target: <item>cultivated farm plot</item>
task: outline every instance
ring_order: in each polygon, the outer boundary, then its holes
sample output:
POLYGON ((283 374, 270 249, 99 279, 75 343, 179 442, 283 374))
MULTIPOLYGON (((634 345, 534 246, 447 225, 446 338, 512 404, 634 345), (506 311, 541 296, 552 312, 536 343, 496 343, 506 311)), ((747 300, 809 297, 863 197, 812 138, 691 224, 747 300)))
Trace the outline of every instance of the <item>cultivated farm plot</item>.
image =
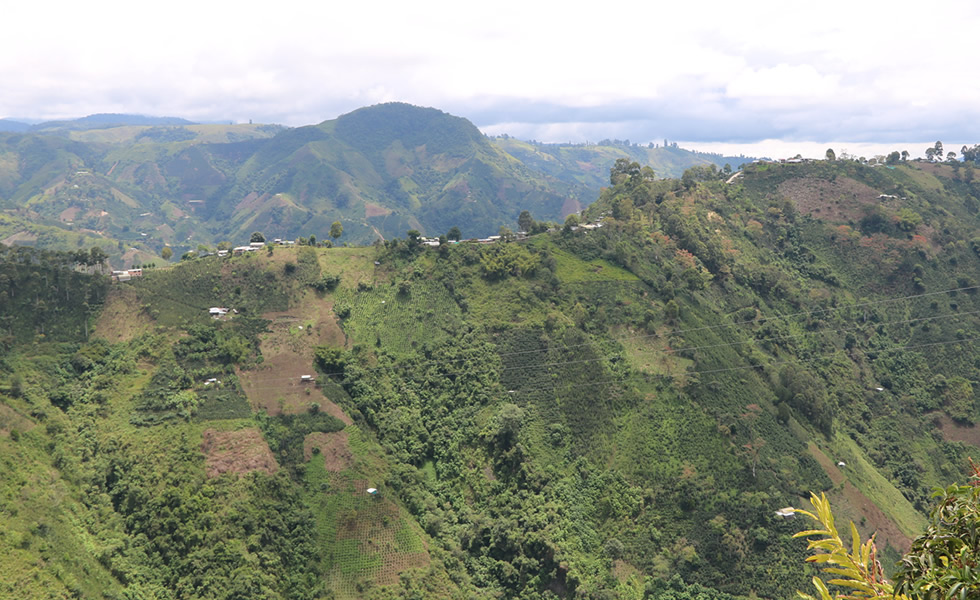
POLYGON ((586 261, 570 253, 554 247, 551 251, 557 262, 556 276, 564 283, 623 281, 636 282, 640 279, 629 271, 602 259, 597 259, 586 261))
POLYGON ((284 413, 293 414, 308 410, 312 403, 320 404, 322 409, 346 422, 350 420, 330 400, 326 399, 315 383, 301 381, 303 375, 317 376, 312 363, 316 345, 344 346, 345 339, 333 313, 333 303, 310 293, 300 305, 288 311, 262 314, 263 318, 269 319, 268 331, 262 335, 260 349, 264 360, 260 366, 239 372, 240 381, 253 409, 275 415, 284 413))
POLYGON ((335 432, 316 432, 308 434, 304 440, 304 459, 308 461, 312 459, 323 461, 327 471, 334 472, 341 472, 351 467, 353 463, 353 457, 349 445, 347 431, 342 430, 335 432), (314 455, 314 449, 319 451, 318 455, 314 455))
POLYGON ((312 503, 312 508, 318 515, 320 538, 325 547, 325 563, 329 585, 338 598, 362 598, 368 588, 397 584, 400 574, 407 569, 423 567, 429 564, 429 556, 421 537, 397 505, 383 496, 373 496, 365 492, 372 484, 348 470, 340 473, 325 472, 323 463, 314 457, 308 468, 316 472, 313 477, 323 482, 312 503))
POLYGON ((212 429, 205 430, 202 435, 202 451, 205 455, 206 470, 208 477, 216 477, 227 472, 240 474, 255 471, 262 471, 266 473, 275 473, 279 467, 267 443, 258 429, 246 428, 237 431, 219 432, 212 429))
MULTIPOLYGON (((852 521, 858 526, 863 538, 875 533, 878 546, 883 549, 888 545, 902 553, 907 552, 911 543, 911 538, 902 532, 893 520, 845 477, 842 469, 846 470, 848 466, 840 467, 811 441, 808 446, 808 451, 817 461, 834 483, 834 487, 828 494, 839 523, 843 524, 852 521)), ((802 506, 810 510, 809 502, 802 506)))
POLYGON ((358 247, 342 248, 338 247, 319 252, 318 257, 323 274, 339 275, 340 279, 340 289, 354 289, 362 282, 366 284, 375 283, 378 277, 374 263, 377 251, 370 247, 358 247))

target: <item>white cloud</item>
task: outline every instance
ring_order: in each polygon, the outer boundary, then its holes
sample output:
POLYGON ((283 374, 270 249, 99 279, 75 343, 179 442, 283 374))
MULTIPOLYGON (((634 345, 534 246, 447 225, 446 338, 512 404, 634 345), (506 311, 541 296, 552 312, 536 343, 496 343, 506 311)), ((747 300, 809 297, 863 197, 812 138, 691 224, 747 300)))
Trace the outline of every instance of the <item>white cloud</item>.
POLYGON ((5 35, 0 38, 0 80, 9 82, 0 98, 0 116, 58 118, 110 111, 182 116, 199 120, 252 119, 299 125, 320 121, 369 103, 397 100, 433 106, 470 118, 487 131, 534 132, 534 137, 560 140, 611 137, 645 140, 666 137, 695 140, 806 139, 900 139, 980 137, 980 82, 973 63, 975 31, 980 29, 980 5, 963 0, 938 3, 827 0, 805 6, 770 0, 741 5, 717 1, 682 4, 632 2, 579 8, 566 2, 505 0, 465 6, 446 0, 329 3, 177 0, 154 5, 110 0, 70 4, 53 0, 43 0, 4 7, 5 35))

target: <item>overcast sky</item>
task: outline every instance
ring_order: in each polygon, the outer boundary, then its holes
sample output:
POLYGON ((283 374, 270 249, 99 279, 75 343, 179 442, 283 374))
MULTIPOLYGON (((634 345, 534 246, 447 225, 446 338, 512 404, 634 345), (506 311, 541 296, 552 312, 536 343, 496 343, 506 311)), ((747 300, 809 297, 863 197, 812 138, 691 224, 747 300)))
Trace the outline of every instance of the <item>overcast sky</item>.
MULTIPOLYGON (((485 132, 548 141, 583 141, 617 137, 643 143, 668 139, 705 149, 778 147, 782 155, 797 147, 852 146, 853 151, 943 140, 948 150, 980 141, 980 68, 976 65, 980 3, 965 1, 922 2, 853 0, 724 2, 547 2, 499 0, 477 4, 437 0, 356 2, 177 0, 167 2, 24 0, 4 7, 0 37, 0 117, 54 119, 111 111, 193 119, 283 123, 292 126, 316 123, 367 105, 396 100, 433 107, 470 119, 485 132)), ((925 147, 908 147, 915 156, 925 147)))

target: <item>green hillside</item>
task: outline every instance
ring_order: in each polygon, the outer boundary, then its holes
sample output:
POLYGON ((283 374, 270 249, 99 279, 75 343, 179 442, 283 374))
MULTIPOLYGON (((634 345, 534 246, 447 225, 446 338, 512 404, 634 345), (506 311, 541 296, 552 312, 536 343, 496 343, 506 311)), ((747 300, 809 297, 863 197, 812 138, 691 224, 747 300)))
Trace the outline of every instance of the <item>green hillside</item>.
POLYGON ((597 143, 577 144, 567 144, 530 142, 503 135, 492 139, 492 143, 518 159, 529 167, 566 182, 582 184, 597 189, 608 184, 608 173, 618 159, 627 159, 652 168, 658 176, 680 178, 684 171, 692 167, 714 165, 719 169, 724 169, 726 165, 732 170, 737 170, 741 165, 753 161, 751 157, 722 155, 689 151, 672 144, 663 145, 657 144, 638 145, 627 140, 603 140, 597 143))
MULTIPOLYGON (((968 456, 979 448, 977 397, 980 264, 979 189, 969 168, 920 163, 874 168, 851 162, 751 165, 734 181, 710 168, 695 168, 679 179, 660 180, 634 162, 615 162, 610 185, 584 215, 585 225, 512 242, 425 247, 402 237, 364 248, 273 247, 239 257, 190 259, 123 284, 107 284, 94 256, 21 249, 0 254, 0 299, 5 317, 0 359, 0 595, 34 598, 513 598, 788 599, 811 587, 805 542, 791 536, 808 524, 774 514, 825 491, 840 517, 853 519, 864 536, 876 531, 880 559, 888 571, 925 526, 932 486, 966 480, 968 456), (234 309, 216 320, 211 307, 234 309)), ((357 122, 290 132, 293 147, 344 134, 358 139, 357 122)), ((469 142, 446 140, 444 161, 456 160, 469 142)), ((359 142, 389 149, 385 139, 359 142)))
POLYGON ((253 231, 263 231, 269 239, 326 238, 332 223, 339 220, 345 229, 339 243, 364 244, 401 235, 410 228, 433 238, 459 226, 467 238, 496 234, 502 225, 516 230, 518 214, 527 209, 543 221, 562 222, 567 214, 580 210, 597 196, 610 166, 622 156, 653 165, 659 176, 678 175, 689 166, 721 162, 722 158, 674 148, 648 149, 625 145, 578 147, 535 145, 485 137, 471 122, 435 109, 392 103, 364 108, 319 125, 293 128, 265 125, 199 125, 179 120, 117 115, 98 115, 74 121, 44 123, 27 132, 0 133, 0 204, 9 218, 2 240, 66 249, 96 245, 107 248, 116 267, 144 264, 169 245, 178 257, 201 246, 214 247, 218 242, 244 243, 253 231))

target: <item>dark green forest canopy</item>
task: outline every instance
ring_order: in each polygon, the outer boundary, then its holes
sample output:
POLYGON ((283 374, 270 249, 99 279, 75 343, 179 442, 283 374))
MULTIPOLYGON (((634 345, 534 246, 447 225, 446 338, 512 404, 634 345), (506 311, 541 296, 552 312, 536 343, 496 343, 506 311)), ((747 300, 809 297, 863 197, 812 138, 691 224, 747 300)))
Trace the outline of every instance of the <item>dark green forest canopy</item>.
POLYGON ((275 248, 243 256, 202 258, 110 287, 92 256, 11 250, 0 255, 11 308, 0 372, 0 514, 8 524, 0 538, 0 592, 30 597, 285 598, 793 598, 818 571, 804 563, 805 543, 792 537, 804 524, 775 514, 820 490, 865 534, 878 530, 879 555, 888 572, 927 525, 931 487, 964 480, 978 413, 975 395, 980 274, 977 186, 951 165, 906 165, 887 170, 846 162, 751 166, 733 181, 719 169, 699 168, 678 179, 660 180, 629 160, 614 166, 611 184, 576 226, 513 243, 420 245, 410 235, 370 248, 275 248), (238 311, 218 321, 207 314, 216 305, 238 311))

